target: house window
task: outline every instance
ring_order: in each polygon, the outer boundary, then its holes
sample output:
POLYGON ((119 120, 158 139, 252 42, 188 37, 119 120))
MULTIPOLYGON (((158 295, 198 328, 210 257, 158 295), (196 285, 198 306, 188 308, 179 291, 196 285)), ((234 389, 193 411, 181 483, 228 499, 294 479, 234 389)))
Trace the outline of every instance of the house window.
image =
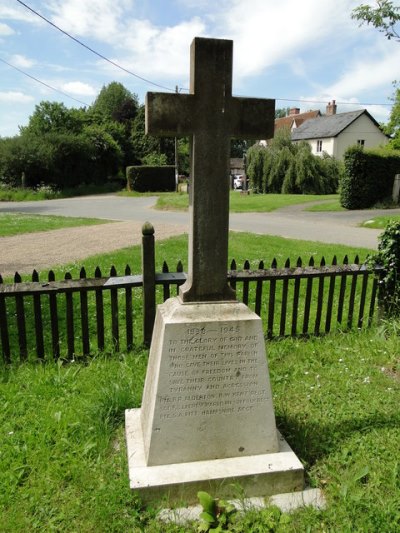
POLYGON ((316 148, 317 153, 321 153, 322 151, 322 140, 317 140, 317 150, 316 148))
POLYGON ((365 144, 365 140, 364 139, 361 139, 357 140, 357 145, 362 148, 363 148, 365 144))

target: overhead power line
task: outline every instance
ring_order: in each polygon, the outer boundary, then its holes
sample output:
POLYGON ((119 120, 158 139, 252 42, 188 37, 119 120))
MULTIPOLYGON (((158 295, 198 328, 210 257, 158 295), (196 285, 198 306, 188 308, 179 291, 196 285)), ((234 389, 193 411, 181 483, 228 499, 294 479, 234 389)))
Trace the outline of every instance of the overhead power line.
POLYGON ((83 105, 88 107, 90 105, 80 100, 75 98, 64 92, 46 83, 31 75, 17 67, 0 58, 0 61, 10 67, 16 70, 24 75, 41 84, 46 87, 63 95, 83 105))
MULTIPOLYGON (((341 102, 335 101, 336 105, 353 105, 374 106, 378 105, 383 106, 391 106, 394 104, 392 103, 377 103, 355 102, 341 102)), ((327 101, 309 100, 302 99, 284 98, 276 98, 277 101, 298 102, 301 103, 324 104, 327 104, 327 101)))
POLYGON ((147 79, 135 73, 113 61, 108 58, 87 45, 64 30, 36 11, 28 5, 20 0, 16 1, 34 14, 39 17, 54 28, 62 33, 83 47, 102 59, 110 64, 131 75, 147 83, 172 92, 176 91, 174 89, 167 87, 147 79))

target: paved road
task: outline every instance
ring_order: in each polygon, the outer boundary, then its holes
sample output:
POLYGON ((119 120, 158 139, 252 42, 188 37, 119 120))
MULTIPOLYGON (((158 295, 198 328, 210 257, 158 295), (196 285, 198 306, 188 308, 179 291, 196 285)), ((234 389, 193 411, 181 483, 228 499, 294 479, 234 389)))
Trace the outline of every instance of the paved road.
MULTIPOLYGON (((270 213, 231 213, 230 218, 230 229, 238 231, 245 231, 262 234, 268 234, 292 238, 365 247, 375 249, 378 242, 377 238, 382 231, 357 227, 359 223, 372 217, 384 214, 389 214, 387 210, 335 212, 305 212, 304 205, 287 207, 270 213)), ((142 223, 148 220, 157 226, 164 224, 177 225, 188 229, 188 212, 181 212, 161 211, 153 209, 157 197, 122 197, 111 195, 100 195, 90 197, 17 203, 7 202, 0 203, 0 212, 18 212, 53 215, 91 217, 123 221, 133 221, 142 223)), ((390 210, 390 214, 400 214, 400 209, 390 210)))

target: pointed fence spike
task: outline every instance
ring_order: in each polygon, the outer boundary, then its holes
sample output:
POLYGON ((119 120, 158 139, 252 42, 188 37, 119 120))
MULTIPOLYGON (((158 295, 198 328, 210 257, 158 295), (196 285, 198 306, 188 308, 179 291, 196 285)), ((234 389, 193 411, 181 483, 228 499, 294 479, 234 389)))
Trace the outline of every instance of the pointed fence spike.
POLYGON ((311 256, 309 261, 309 265, 310 267, 314 267, 315 261, 314 262, 314 258, 315 257, 311 256))
POLYGON ((260 270, 264 270, 264 262, 262 259, 259 263, 258 269, 260 270))
POLYGON ((354 260, 354 264, 359 265, 360 262, 359 255, 357 254, 354 260))
POLYGON ((250 264, 248 260, 245 260, 243 268, 245 270, 249 270, 250 268, 250 264))
POLYGON ((346 254, 343 260, 343 264, 345 265, 348 265, 348 257, 346 254))
POLYGON ((115 267, 113 264, 110 270, 110 277, 115 277, 117 276, 117 272, 115 267))
POLYGON ((230 271, 231 270, 233 271, 237 269, 237 267, 235 259, 232 259, 230 267, 230 271))
POLYGON ((32 282, 39 282, 39 276, 38 272, 34 269, 32 273, 32 282))
POLYGON ((54 282, 55 280, 55 275, 54 271, 50 270, 48 273, 48 281, 50 282, 54 282))
POLYGON ((72 276, 70 272, 66 272, 64 278, 66 279, 64 280, 68 280, 72 279, 72 276))
POLYGON ((277 262, 276 258, 274 258, 271 264, 271 268, 274 269, 278 268, 277 267, 277 262))
POLYGON ((127 264, 125 268, 125 276, 130 276, 131 274, 131 267, 127 264))
POLYGON ((337 265, 337 257, 335 254, 332 260, 332 265, 335 266, 337 265))
POLYGON ((14 283, 21 283, 22 279, 19 273, 17 272, 15 272, 14 279, 14 283))
POLYGON ((102 276, 101 271, 98 265, 95 270, 95 274, 94 274, 96 278, 100 278, 102 276))
POLYGON ((298 267, 302 267, 302 261, 301 257, 298 257, 296 265, 298 267))
POLYGON ((326 262, 324 256, 323 256, 320 262, 320 265, 321 267, 326 265, 326 262))
POLYGON ((286 262, 285 263, 284 268, 290 268, 290 258, 287 258, 286 262))
POLYGON ((86 271, 84 267, 82 267, 80 271, 80 279, 85 279, 86 277, 86 271))
POLYGON ((183 265, 181 261, 182 260, 179 260, 177 266, 177 272, 183 272, 183 265))
POLYGON ((169 272, 169 268, 167 262, 165 261, 163 262, 162 271, 163 273, 167 273, 169 272))

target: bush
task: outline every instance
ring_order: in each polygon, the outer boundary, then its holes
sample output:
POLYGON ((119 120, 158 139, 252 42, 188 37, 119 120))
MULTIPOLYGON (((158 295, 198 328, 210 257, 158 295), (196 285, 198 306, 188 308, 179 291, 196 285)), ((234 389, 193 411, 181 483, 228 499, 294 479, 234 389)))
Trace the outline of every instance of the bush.
POLYGON ((312 154, 310 145, 305 142, 291 143, 290 132, 278 131, 276 136, 268 147, 258 146, 251 147, 248 152, 248 163, 247 172, 250 179, 250 184, 254 191, 266 193, 319 194, 328 194, 337 192, 340 175, 342 171, 343 164, 326 154, 321 157, 312 154))
POLYGON ((360 147, 351 147, 346 152, 344 156, 345 171, 340 184, 340 199, 341 205, 347 209, 359 209, 372 207, 373 205, 390 197, 392 192, 394 177, 397 173, 400 173, 400 152, 381 149, 382 150, 365 150, 360 147))
POLYGON ((170 192, 175 191, 175 166, 130 166, 126 168, 127 190, 132 190, 138 192, 170 192))
POLYGON ((372 258, 373 262, 377 263, 384 267, 386 271, 385 275, 382 281, 381 293, 381 301, 384 307, 385 313, 389 315, 400 315, 400 222, 396 222, 390 222, 386 227, 383 233, 379 236, 378 253, 372 258))

